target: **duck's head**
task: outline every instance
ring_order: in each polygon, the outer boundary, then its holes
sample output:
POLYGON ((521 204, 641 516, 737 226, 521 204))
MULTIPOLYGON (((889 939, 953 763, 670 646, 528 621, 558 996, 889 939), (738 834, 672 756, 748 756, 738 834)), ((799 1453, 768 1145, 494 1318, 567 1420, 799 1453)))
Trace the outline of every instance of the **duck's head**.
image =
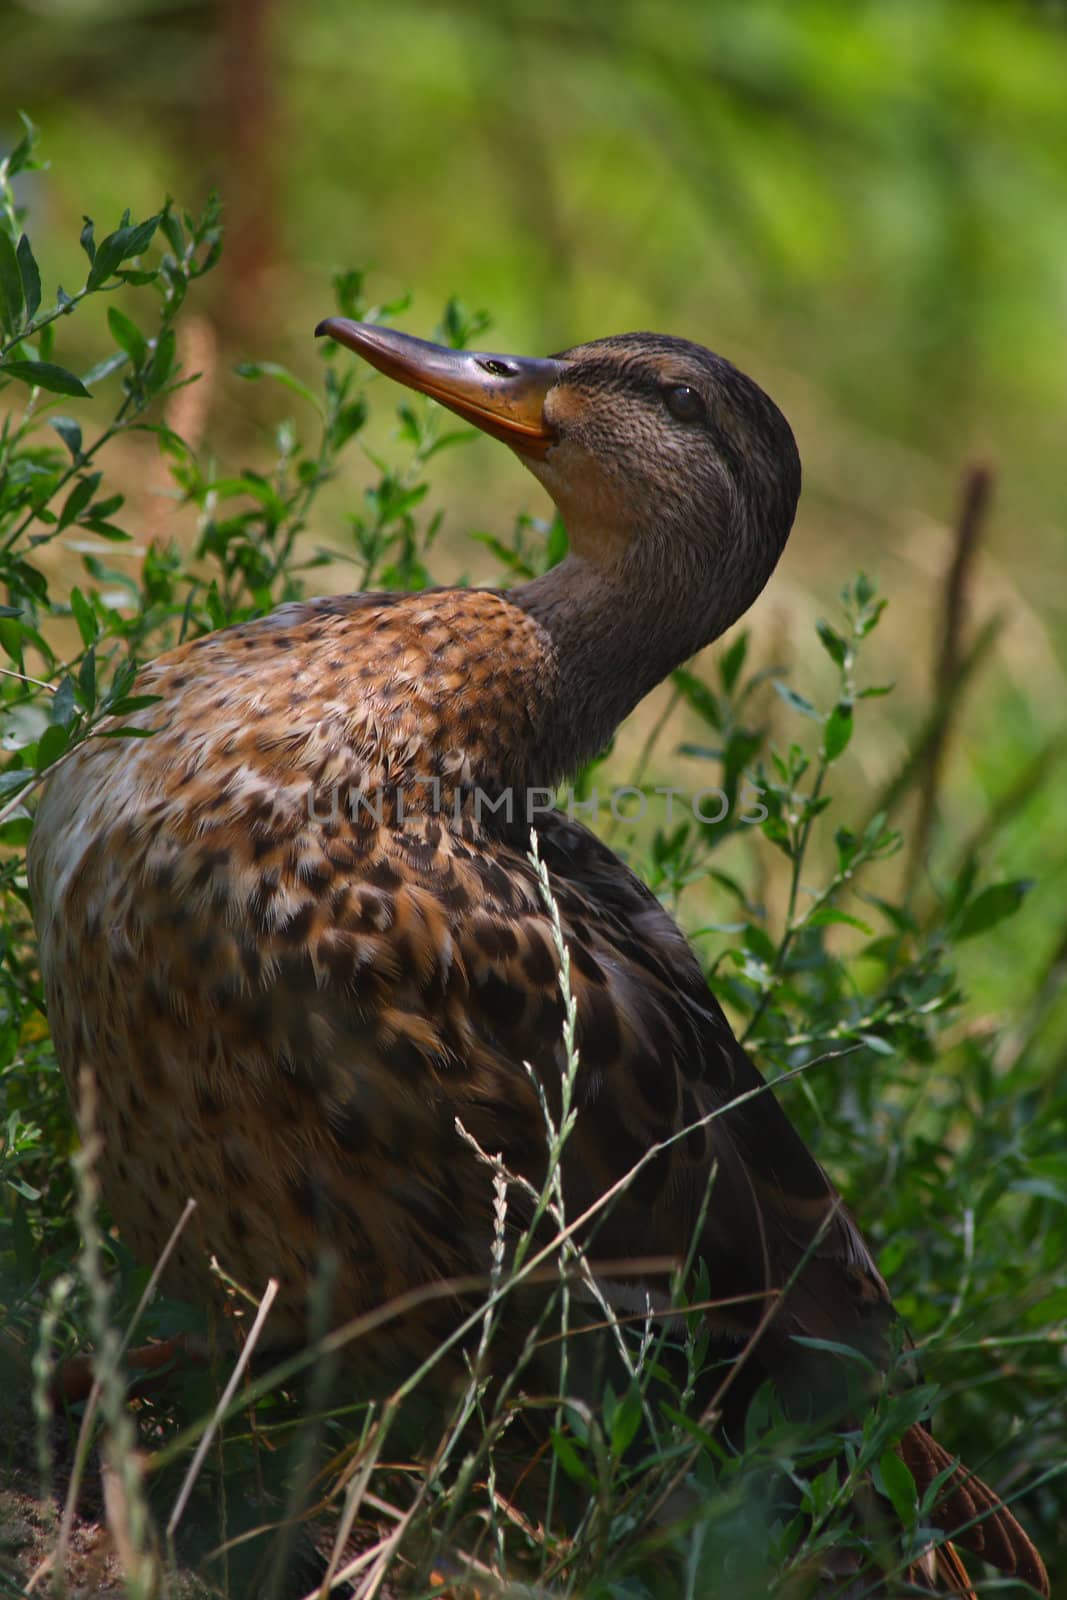
POLYGON ((439 401, 470 423, 510 445, 549 492, 562 514, 573 553, 604 579, 623 574, 658 592, 666 605, 685 595, 691 623, 686 654, 714 637, 751 603, 770 575, 790 530, 800 489, 800 461, 790 426, 767 394, 728 361, 691 341, 649 333, 618 335, 583 344, 546 359, 454 351, 387 329, 331 317, 315 330, 353 349, 381 371, 439 401))

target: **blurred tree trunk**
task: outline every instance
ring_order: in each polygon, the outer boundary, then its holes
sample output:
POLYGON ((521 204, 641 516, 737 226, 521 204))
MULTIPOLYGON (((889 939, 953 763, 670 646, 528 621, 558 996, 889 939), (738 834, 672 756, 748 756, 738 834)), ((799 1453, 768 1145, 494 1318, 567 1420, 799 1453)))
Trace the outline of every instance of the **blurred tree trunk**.
POLYGON ((222 340, 232 345, 255 333, 261 349, 272 308, 271 277, 277 265, 280 246, 275 158, 279 114, 272 43, 276 0, 225 0, 214 9, 217 44, 208 72, 203 75, 204 104, 201 125, 208 137, 202 153, 208 182, 219 190, 225 201, 226 244, 216 286, 216 315, 222 340))

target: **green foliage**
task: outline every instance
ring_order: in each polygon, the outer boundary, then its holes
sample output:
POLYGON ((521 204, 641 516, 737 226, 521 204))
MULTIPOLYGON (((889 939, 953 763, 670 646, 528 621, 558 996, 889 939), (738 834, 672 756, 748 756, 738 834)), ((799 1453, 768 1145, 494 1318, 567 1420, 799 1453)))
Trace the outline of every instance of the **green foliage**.
MULTIPOLYGON (((728 905, 734 922, 717 926, 709 980, 859 1215, 918 1341, 928 1382, 884 1394, 845 1436, 788 1422, 764 1394, 752 1406, 744 1448, 729 1448, 707 1426, 697 1395, 709 1378, 699 1304, 713 1292, 703 1263, 675 1284, 685 1330, 620 1325, 602 1305, 616 1357, 612 1377, 591 1395, 580 1388, 581 1340, 558 1340, 558 1392, 533 1403, 522 1396, 522 1364, 494 1391, 476 1363, 439 1437, 421 1441, 430 1471, 387 1470, 399 1416, 422 1371, 383 1407, 329 1410, 312 1445, 291 1399, 293 1371, 258 1379, 231 1403, 226 1441, 200 1475, 200 1515, 247 1500, 250 1522, 304 1508, 299 1496, 258 1507, 254 1487, 273 1455, 304 1468, 321 1445, 348 1458, 351 1514, 369 1486, 401 1519, 372 1559, 418 1593, 440 1592, 435 1570, 540 1585, 540 1592, 633 1600, 712 1594, 725 1573, 736 1596, 812 1594, 821 1558, 847 1547, 900 1573, 928 1536, 930 1512, 891 1443, 942 1399, 948 1442, 985 1474, 1026 1495, 1029 1524, 1051 1554, 1065 1490, 1062 1468, 1067 1167, 1062 1076, 1048 1075, 1042 992, 1020 996, 1015 1030, 974 1025, 959 990, 956 946, 1003 928, 1027 889, 1023 881, 985 882, 972 852, 922 909, 889 877, 901 839, 884 814, 851 816, 830 791, 862 742, 868 703, 889 691, 866 677, 867 650, 886 604, 861 574, 815 633, 835 678, 831 691, 791 685, 739 634, 705 667, 677 671, 666 711, 650 728, 629 781, 651 800, 665 792, 647 776, 677 715, 700 730, 678 747, 705 769, 724 806, 629 830, 628 849, 652 886, 675 906, 728 905), (529 1404, 550 1409, 547 1502, 568 1509, 568 1535, 509 1516, 505 1503, 510 1444, 529 1404), (858 1528, 850 1510, 856 1485, 871 1479, 896 1510, 903 1532, 879 1538, 858 1528), (783 910, 768 912, 759 891, 761 861, 787 884, 783 910), (781 711, 788 737, 769 739, 767 721, 781 711)), ((367 448, 365 375, 325 344, 319 382, 308 383, 274 361, 243 361, 232 386, 268 384, 297 415, 274 428, 272 459, 230 471, 178 429, 174 399, 196 378, 182 366, 181 313, 221 255, 219 204, 194 217, 168 202, 140 223, 127 214, 99 241, 88 219, 80 234, 85 281, 68 295, 36 259, 11 181, 37 159, 30 125, 0 170, 0 558, 1 606, 0 781, 0 1354, 25 1371, 37 1351, 39 1395, 56 1356, 93 1339, 104 1384, 105 1435, 124 1438, 117 1327, 127 1325, 145 1276, 95 1218, 91 1158, 76 1140, 48 1037, 32 943, 23 856, 35 789, 86 738, 132 736, 120 719, 138 707, 137 664, 178 641, 259 614, 302 593, 306 574, 340 558, 354 567, 354 586, 423 587, 441 515, 428 511, 428 465, 465 438, 436 407, 404 396, 388 456, 367 448), (122 446, 131 436, 153 440, 189 530, 128 560, 145 508, 133 491, 122 446), (309 532, 344 451, 362 447, 372 475, 341 551, 313 546, 309 532), (88 371, 63 364, 62 336, 76 315, 99 353, 88 371)), ((505 1263, 502 1227, 489 1291, 474 1328, 486 1352, 504 1302, 536 1270, 559 1270, 541 1331, 574 1327, 583 1260, 567 1234, 558 1164, 573 1119, 573 1012, 560 1119, 542 1101, 551 1171, 535 1212, 558 1228, 552 1248, 531 1228, 505 1263)), ((140 1412, 154 1507, 170 1505, 210 1404, 193 1379, 140 1412)), ((562 528, 522 516, 513 529, 475 533, 509 581, 546 569, 565 549, 562 528)), ((335 279, 337 305, 346 316, 388 316, 401 307, 367 307, 359 273, 335 279)), ((439 335, 458 346, 483 332, 486 320, 450 301, 439 335)), ((151 1590, 148 1527, 129 1517, 138 1559, 127 1592, 151 1590)), ((190 1313, 159 1299, 141 1326, 173 1333, 190 1313)), ((263 1560, 272 1585, 283 1581, 285 1531, 263 1560)), ((516 1179, 486 1158, 500 1209, 516 1179)), ((139 1516, 147 1511, 138 1480, 127 1475, 124 1492, 139 1516)))

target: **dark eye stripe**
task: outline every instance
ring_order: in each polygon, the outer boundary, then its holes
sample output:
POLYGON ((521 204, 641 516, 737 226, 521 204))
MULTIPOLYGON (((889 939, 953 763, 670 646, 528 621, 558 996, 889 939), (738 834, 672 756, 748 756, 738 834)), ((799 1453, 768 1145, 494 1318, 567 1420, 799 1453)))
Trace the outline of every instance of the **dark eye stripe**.
POLYGON ((663 378, 642 364, 634 363, 624 363, 602 359, 586 359, 581 364, 580 371, 582 386, 588 389, 602 388, 609 391, 624 388, 633 394, 650 399, 658 399, 662 389, 663 378))
POLYGON ((583 388, 590 390, 601 388, 607 391, 617 391, 623 387, 631 394, 662 405, 666 391, 673 388, 694 387, 679 380, 665 382, 662 374, 637 361, 629 362, 600 359, 586 359, 581 364, 581 379, 583 388))

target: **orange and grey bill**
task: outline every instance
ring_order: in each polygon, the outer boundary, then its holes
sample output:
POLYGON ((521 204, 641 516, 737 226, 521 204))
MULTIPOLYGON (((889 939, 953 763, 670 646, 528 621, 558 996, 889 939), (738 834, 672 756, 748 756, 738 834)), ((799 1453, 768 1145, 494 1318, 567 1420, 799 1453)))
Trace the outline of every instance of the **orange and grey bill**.
POLYGON ((546 397, 568 365, 566 361, 452 350, 390 329, 333 316, 319 323, 315 332, 348 347, 390 377, 433 398, 469 422, 523 454, 543 458, 556 436, 543 411, 546 397))

